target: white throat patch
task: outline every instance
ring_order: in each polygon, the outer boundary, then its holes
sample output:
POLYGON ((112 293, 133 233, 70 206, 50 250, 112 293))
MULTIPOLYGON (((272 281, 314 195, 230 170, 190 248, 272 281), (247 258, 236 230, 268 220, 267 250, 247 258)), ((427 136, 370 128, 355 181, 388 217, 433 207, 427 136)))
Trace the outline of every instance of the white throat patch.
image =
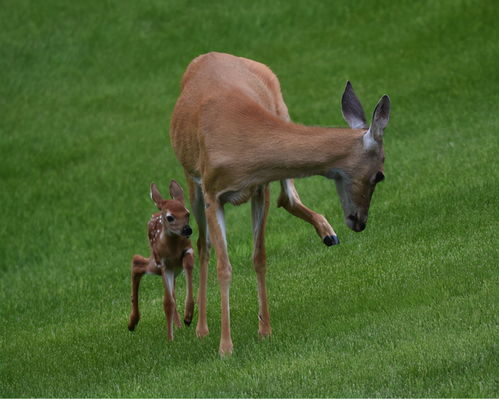
POLYGON ((378 145, 369 129, 364 135, 363 138, 363 146, 364 150, 369 151, 374 150, 378 145))

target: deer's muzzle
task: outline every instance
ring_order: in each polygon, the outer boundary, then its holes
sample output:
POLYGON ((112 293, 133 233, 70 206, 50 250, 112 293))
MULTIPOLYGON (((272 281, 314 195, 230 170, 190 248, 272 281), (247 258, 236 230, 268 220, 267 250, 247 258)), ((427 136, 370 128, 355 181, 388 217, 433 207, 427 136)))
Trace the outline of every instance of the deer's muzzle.
POLYGON ((346 222, 348 227, 354 231, 359 232, 363 231, 366 227, 366 219, 360 220, 357 216, 357 215, 350 214, 347 218, 346 222))

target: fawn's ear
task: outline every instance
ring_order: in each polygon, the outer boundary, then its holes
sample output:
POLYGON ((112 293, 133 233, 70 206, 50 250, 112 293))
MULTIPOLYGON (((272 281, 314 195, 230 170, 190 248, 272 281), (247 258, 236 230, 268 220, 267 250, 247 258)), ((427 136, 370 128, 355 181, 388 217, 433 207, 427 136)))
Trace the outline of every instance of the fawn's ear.
POLYGON ((151 198, 158 208, 160 211, 161 209, 161 205, 164 200, 157 187, 155 183, 151 183, 150 190, 150 194, 151 198))
POLYGON ((171 197, 175 200, 180 201, 178 202, 184 203, 184 200, 183 191, 179 184, 174 180, 172 180, 169 187, 171 197))

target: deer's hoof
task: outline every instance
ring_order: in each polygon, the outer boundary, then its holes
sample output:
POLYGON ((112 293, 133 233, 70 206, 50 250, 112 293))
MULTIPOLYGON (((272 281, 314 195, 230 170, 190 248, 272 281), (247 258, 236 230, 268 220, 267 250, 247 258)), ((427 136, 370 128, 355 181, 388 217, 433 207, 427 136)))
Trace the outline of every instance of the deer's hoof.
POLYGON ((203 327, 198 325, 196 329, 196 334, 198 338, 202 338, 206 337, 209 333, 208 327, 203 327))
POLYGON ((340 242, 337 236, 336 235, 333 235, 329 236, 325 236, 323 240, 324 244, 327 246, 329 246, 338 245, 340 242))
POLYGON ((222 358, 226 358, 232 355, 233 349, 233 345, 231 341, 227 341, 229 342, 223 342, 220 344, 219 353, 222 358))
POLYGON ((260 327, 258 332, 259 336, 261 339, 265 339, 271 337, 272 333, 272 329, 269 327, 260 327))

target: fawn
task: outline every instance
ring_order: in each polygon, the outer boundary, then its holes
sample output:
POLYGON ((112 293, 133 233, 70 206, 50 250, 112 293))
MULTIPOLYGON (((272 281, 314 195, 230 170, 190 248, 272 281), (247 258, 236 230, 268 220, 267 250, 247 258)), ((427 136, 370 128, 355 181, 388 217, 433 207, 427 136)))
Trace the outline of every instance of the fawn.
POLYGON ((185 208, 182 188, 176 181, 172 180, 169 189, 173 199, 165 200, 158 190, 156 185, 152 183, 150 189, 150 195, 160 212, 153 214, 148 224, 148 235, 151 252, 150 258, 145 258, 139 255, 134 255, 132 259, 131 282, 131 293, 132 307, 128 327, 132 332, 140 319, 138 304, 138 294, 140 281, 144 274, 150 274, 162 276, 165 291, 164 300, 164 309, 167 322, 168 340, 173 340, 173 322, 178 328, 182 327, 177 309, 174 290, 176 276, 184 269, 187 283, 185 305, 184 322, 188 327, 193 319, 194 303, 192 292, 192 274, 194 262, 193 251, 189 237, 193 233, 189 223, 189 211, 185 208))

